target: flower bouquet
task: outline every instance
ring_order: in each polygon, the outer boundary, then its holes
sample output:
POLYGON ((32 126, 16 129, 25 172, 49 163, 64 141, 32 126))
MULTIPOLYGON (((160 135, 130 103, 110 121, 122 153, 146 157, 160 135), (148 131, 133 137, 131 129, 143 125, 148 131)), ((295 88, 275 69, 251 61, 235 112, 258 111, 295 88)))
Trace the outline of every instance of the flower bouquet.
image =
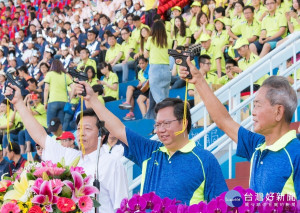
POLYGON ((278 212, 293 213, 300 212, 300 201, 298 201, 292 196, 286 194, 282 195, 279 193, 269 193, 264 197, 261 193, 257 193, 250 189, 243 189, 242 187, 238 186, 232 190, 223 193, 209 202, 202 202, 188 206, 175 199, 161 198, 153 192, 141 195, 136 194, 130 199, 124 199, 121 203, 120 207, 117 211, 117 213, 133 213, 137 212, 142 213, 148 212, 155 213, 257 213, 255 212, 264 213, 271 213, 278 212))
POLYGON ((76 158, 69 166, 65 166, 64 159, 56 164, 49 161, 38 163, 28 163, 22 171, 10 178, 3 177, 0 183, 0 213, 28 213, 45 213, 47 212, 61 213, 71 212, 69 213, 88 212, 94 208, 101 206, 93 196, 99 192, 99 190, 91 184, 92 177, 86 175, 82 167, 77 167, 80 158, 76 158))

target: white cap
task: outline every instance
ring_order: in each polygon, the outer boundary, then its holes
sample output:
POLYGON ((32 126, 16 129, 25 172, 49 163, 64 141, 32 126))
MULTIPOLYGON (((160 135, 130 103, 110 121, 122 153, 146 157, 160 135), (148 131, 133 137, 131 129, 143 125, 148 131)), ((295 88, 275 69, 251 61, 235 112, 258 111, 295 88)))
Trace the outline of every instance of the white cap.
POLYGON ((47 47, 46 49, 45 47, 45 52, 48 52, 53 54, 54 52, 51 48, 47 47))
POLYGON ((8 68, 7 72, 9 73, 13 73, 16 72, 16 69, 12 67, 8 68))

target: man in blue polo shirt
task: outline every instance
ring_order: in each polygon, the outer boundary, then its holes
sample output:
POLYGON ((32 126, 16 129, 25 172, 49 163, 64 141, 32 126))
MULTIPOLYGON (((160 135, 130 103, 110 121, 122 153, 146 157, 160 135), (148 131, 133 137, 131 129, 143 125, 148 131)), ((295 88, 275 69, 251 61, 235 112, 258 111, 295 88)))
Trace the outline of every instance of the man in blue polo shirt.
MULTIPOLYGON (((188 134, 191 128, 191 118, 189 110, 187 110, 187 122, 182 133, 178 135, 175 133, 182 130, 183 126, 184 104, 182 100, 172 98, 166 99, 157 105, 155 110, 157 114, 155 128, 157 135, 161 142, 148 139, 143 137, 131 130, 125 127, 122 122, 99 102, 97 96, 86 82, 79 82, 85 86, 87 94, 84 98, 86 102, 93 108, 99 118, 105 122, 105 126, 112 134, 126 145, 125 151, 125 155, 131 159, 142 168, 142 178, 141 193, 147 193, 153 191, 161 197, 168 197, 172 199, 176 198, 184 203, 189 205, 197 203, 204 200, 209 201, 228 189, 217 160, 209 151, 199 148, 194 141, 188 139, 188 134)), ((81 95, 82 89, 82 85, 77 85, 77 93, 81 95)))
MULTIPOLYGON (((199 73, 196 67, 187 60, 189 66, 191 70, 193 77, 189 82, 194 83, 197 90, 205 104, 210 115, 220 129, 222 129, 233 141, 237 143, 237 155, 246 158, 251 162, 250 181, 250 188, 259 193, 263 193, 265 197, 269 193, 281 193, 281 195, 288 194, 294 196, 299 199, 300 195, 300 145, 299 141, 296 137, 296 131, 288 129, 297 105, 297 97, 295 92, 289 84, 286 78, 279 76, 273 76, 264 81, 264 82, 256 94, 254 102, 254 107, 252 112, 254 124, 254 130, 256 133, 250 131, 241 126, 232 119, 225 108, 211 90, 203 77, 199 73)), ((185 67, 180 67, 180 77, 185 78, 188 72, 185 67)))

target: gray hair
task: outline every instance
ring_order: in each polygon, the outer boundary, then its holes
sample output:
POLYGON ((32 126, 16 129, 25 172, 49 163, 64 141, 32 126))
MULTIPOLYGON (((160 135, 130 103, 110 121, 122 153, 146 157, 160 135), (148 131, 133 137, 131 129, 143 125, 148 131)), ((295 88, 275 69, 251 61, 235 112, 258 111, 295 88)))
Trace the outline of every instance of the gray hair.
POLYGON ((268 89, 266 94, 266 98, 270 101, 271 106, 278 104, 284 106, 284 117, 286 122, 290 123, 292 119, 297 106, 297 97, 296 93, 292 87, 290 85, 286 77, 280 76, 271 76, 263 82, 262 87, 264 87, 268 89))

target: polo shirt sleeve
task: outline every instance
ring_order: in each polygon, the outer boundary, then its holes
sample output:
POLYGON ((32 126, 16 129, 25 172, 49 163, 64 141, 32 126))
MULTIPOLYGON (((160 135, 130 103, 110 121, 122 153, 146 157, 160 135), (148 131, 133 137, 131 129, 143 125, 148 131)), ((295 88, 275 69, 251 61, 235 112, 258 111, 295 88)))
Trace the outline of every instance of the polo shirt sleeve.
POLYGON ((261 31, 266 30, 266 22, 267 18, 266 20, 267 17, 266 17, 262 20, 261 27, 261 31))
POLYGON ((287 21, 286 16, 281 14, 279 20, 278 26, 281 27, 287 27, 287 21))
POLYGON ((43 104, 39 104, 34 110, 36 112, 40 115, 47 113, 46 112, 46 111, 43 104))
POLYGON ((109 48, 106 53, 105 58, 105 62, 109 62, 111 59, 110 55, 111 49, 109 48))
POLYGON ((236 155, 245 158, 249 161, 251 160, 252 155, 255 151, 255 148, 259 147, 257 146, 259 145, 265 141, 265 140, 264 136, 261 135, 250 131, 241 126, 239 129, 238 134, 238 139, 236 155))
POLYGON ((151 156, 153 151, 157 150, 161 145, 161 143, 145 138, 126 127, 125 132, 126 130, 126 134, 128 145, 128 149, 124 149, 124 156, 129 159, 136 163, 139 167, 143 167, 142 166, 143 161, 147 159, 151 156))
POLYGON ((51 74, 51 72, 48 72, 44 79, 44 82, 50 84, 51 74))
POLYGON ((260 37, 258 36, 260 36, 261 26, 259 22, 257 22, 257 23, 253 28, 253 35, 260 37))
POLYGON ((193 35, 192 34, 191 31, 189 27, 187 27, 186 30, 186 37, 189 38, 193 35))
POLYGON ((214 59, 222 58, 223 53, 222 52, 220 48, 216 46, 214 46, 214 59))
POLYGON ((73 83, 73 82, 68 74, 67 76, 66 74, 66 81, 68 86, 73 83))
POLYGON ((234 26, 231 30, 233 34, 237 35, 241 35, 241 26, 243 25, 238 25, 234 26))
POLYGON ((117 74, 113 73, 111 74, 113 74, 112 77, 112 84, 116 84, 114 83, 118 84, 118 80, 119 82, 117 74))
POLYGON ((145 49, 148 51, 150 51, 151 43, 152 38, 148 38, 147 43, 146 41, 145 49))
POLYGON ((204 199, 209 202, 210 201, 218 196, 222 193, 229 190, 228 189, 228 188, 223 175, 222 172, 221 168, 216 158, 210 153, 208 153, 206 158, 206 162, 202 162, 205 167, 205 176, 206 174, 205 180, 204 195, 204 199))

